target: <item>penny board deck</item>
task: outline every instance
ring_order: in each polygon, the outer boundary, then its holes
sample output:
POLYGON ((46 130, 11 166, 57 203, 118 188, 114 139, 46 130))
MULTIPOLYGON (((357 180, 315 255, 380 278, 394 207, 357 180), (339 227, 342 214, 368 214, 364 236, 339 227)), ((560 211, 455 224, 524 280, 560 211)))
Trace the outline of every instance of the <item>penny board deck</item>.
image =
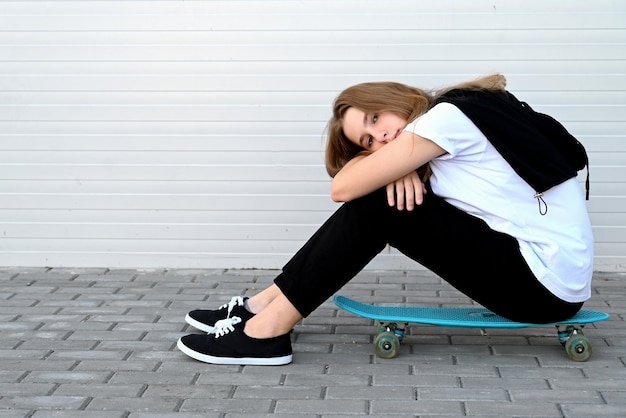
POLYGON ((556 325, 583 324, 598 322, 609 319, 610 315, 604 312, 588 310, 581 310, 574 316, 566 320, 552 323, 541 324, 517 322, 507 319, 483 308, 422 307, 416 306, 380 306, 363 303, 344 296, 335 296, 334 301, 338 307, 358 316, 381 321, 415 323, 449 327, 484 328, 519 328, 556 325))

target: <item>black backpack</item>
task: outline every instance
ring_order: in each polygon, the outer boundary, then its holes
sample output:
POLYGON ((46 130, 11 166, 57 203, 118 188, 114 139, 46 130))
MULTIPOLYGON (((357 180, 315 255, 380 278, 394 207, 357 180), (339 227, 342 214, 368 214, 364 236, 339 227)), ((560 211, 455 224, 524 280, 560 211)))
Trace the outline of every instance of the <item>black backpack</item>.
POLYGON ((543 192, 577 175, 578 172, 587 166, 587 175, 585 184, 587 201, 589 197, 589 165, 587 153, 583 145, 565 129, 563 125, 550 116, 534 111, 527 103, 519 101, 511 92, 465 89, 457 89, 447 92, 435 100, 431 107, 442 102, 448 102, 454 104, 475 124, 513 168, 536 192, 535 197, 541 200, 543 192))

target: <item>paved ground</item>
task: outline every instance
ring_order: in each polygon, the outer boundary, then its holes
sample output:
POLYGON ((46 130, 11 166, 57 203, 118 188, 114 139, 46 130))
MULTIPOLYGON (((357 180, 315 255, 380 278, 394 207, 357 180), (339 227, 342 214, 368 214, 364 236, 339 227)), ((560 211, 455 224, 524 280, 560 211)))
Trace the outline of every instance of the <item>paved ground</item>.
MULTIPOLYGON (((371 343, 374 327, 369 321, 338 311, 330 301, 296 327, 293 337, 295 354, 293 364, 277 367, 212 366, 189 359, 174 347, 178 337, 192 331, 182 320, 188 310, 199 307, 216 307, 237 294, 251 295, 271 282, 275 271, 245 270, 199 270, 151 271, 88 269, 1 269, 0 274, 0 417, 230 417, 299 416, 336 417, 362 415, 383 417, 446 416, 626 416, 626 273, 595 274, 593 298, 585 307, 610 312, 611 320, 586 327, 586 334, 595 345, 592 360, 582 364, 568 359, 552 327, 489 331, 411 326, 399 357, 388 361, 375 357, 371 343)), ((369 272, 360 275, 340 292, 367 301, 456 306, 472 303, 429 272, 369 272)))

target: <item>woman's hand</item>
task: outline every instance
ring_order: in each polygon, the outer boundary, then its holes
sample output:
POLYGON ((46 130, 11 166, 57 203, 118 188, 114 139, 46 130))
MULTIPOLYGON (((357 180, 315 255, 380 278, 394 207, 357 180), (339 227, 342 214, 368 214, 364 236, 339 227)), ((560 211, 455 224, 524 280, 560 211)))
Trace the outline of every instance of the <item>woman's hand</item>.
POLYGON ((417 173, 414 171, 391 183, 386 186, 387 198, 389 206, 396 206, 398 210, 402 210, 406 207, 407 211, 412 211, 416 205, 420 205, 423 201, 423 196, 426 192, 425 186, 421 181, 417 173))

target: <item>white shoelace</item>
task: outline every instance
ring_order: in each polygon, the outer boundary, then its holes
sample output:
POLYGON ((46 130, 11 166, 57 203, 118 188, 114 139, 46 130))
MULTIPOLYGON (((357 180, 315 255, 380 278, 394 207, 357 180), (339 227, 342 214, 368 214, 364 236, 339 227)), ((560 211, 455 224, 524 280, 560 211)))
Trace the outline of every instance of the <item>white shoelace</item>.
POLYGON ((220 320, 215 323, 215 329, 214 333, 216 338, 223 336, 233 331, 234 331, 234 325, 242 322, 242 318, 235 316, 221 320, 220 320))
MULTIPOLYGON (((243 297, 239 296, 235 296, 233 297, 232 297, 229 303, 223 305, 218 309, 221 309, 228 308, 227 313, 226 319, 230 318, 231 313, 233 308, 236 306, 243 306, 244 302, 243 297)), ((216 324, 217 327, 217 325, 220 321, 219 320, 216 324)))

